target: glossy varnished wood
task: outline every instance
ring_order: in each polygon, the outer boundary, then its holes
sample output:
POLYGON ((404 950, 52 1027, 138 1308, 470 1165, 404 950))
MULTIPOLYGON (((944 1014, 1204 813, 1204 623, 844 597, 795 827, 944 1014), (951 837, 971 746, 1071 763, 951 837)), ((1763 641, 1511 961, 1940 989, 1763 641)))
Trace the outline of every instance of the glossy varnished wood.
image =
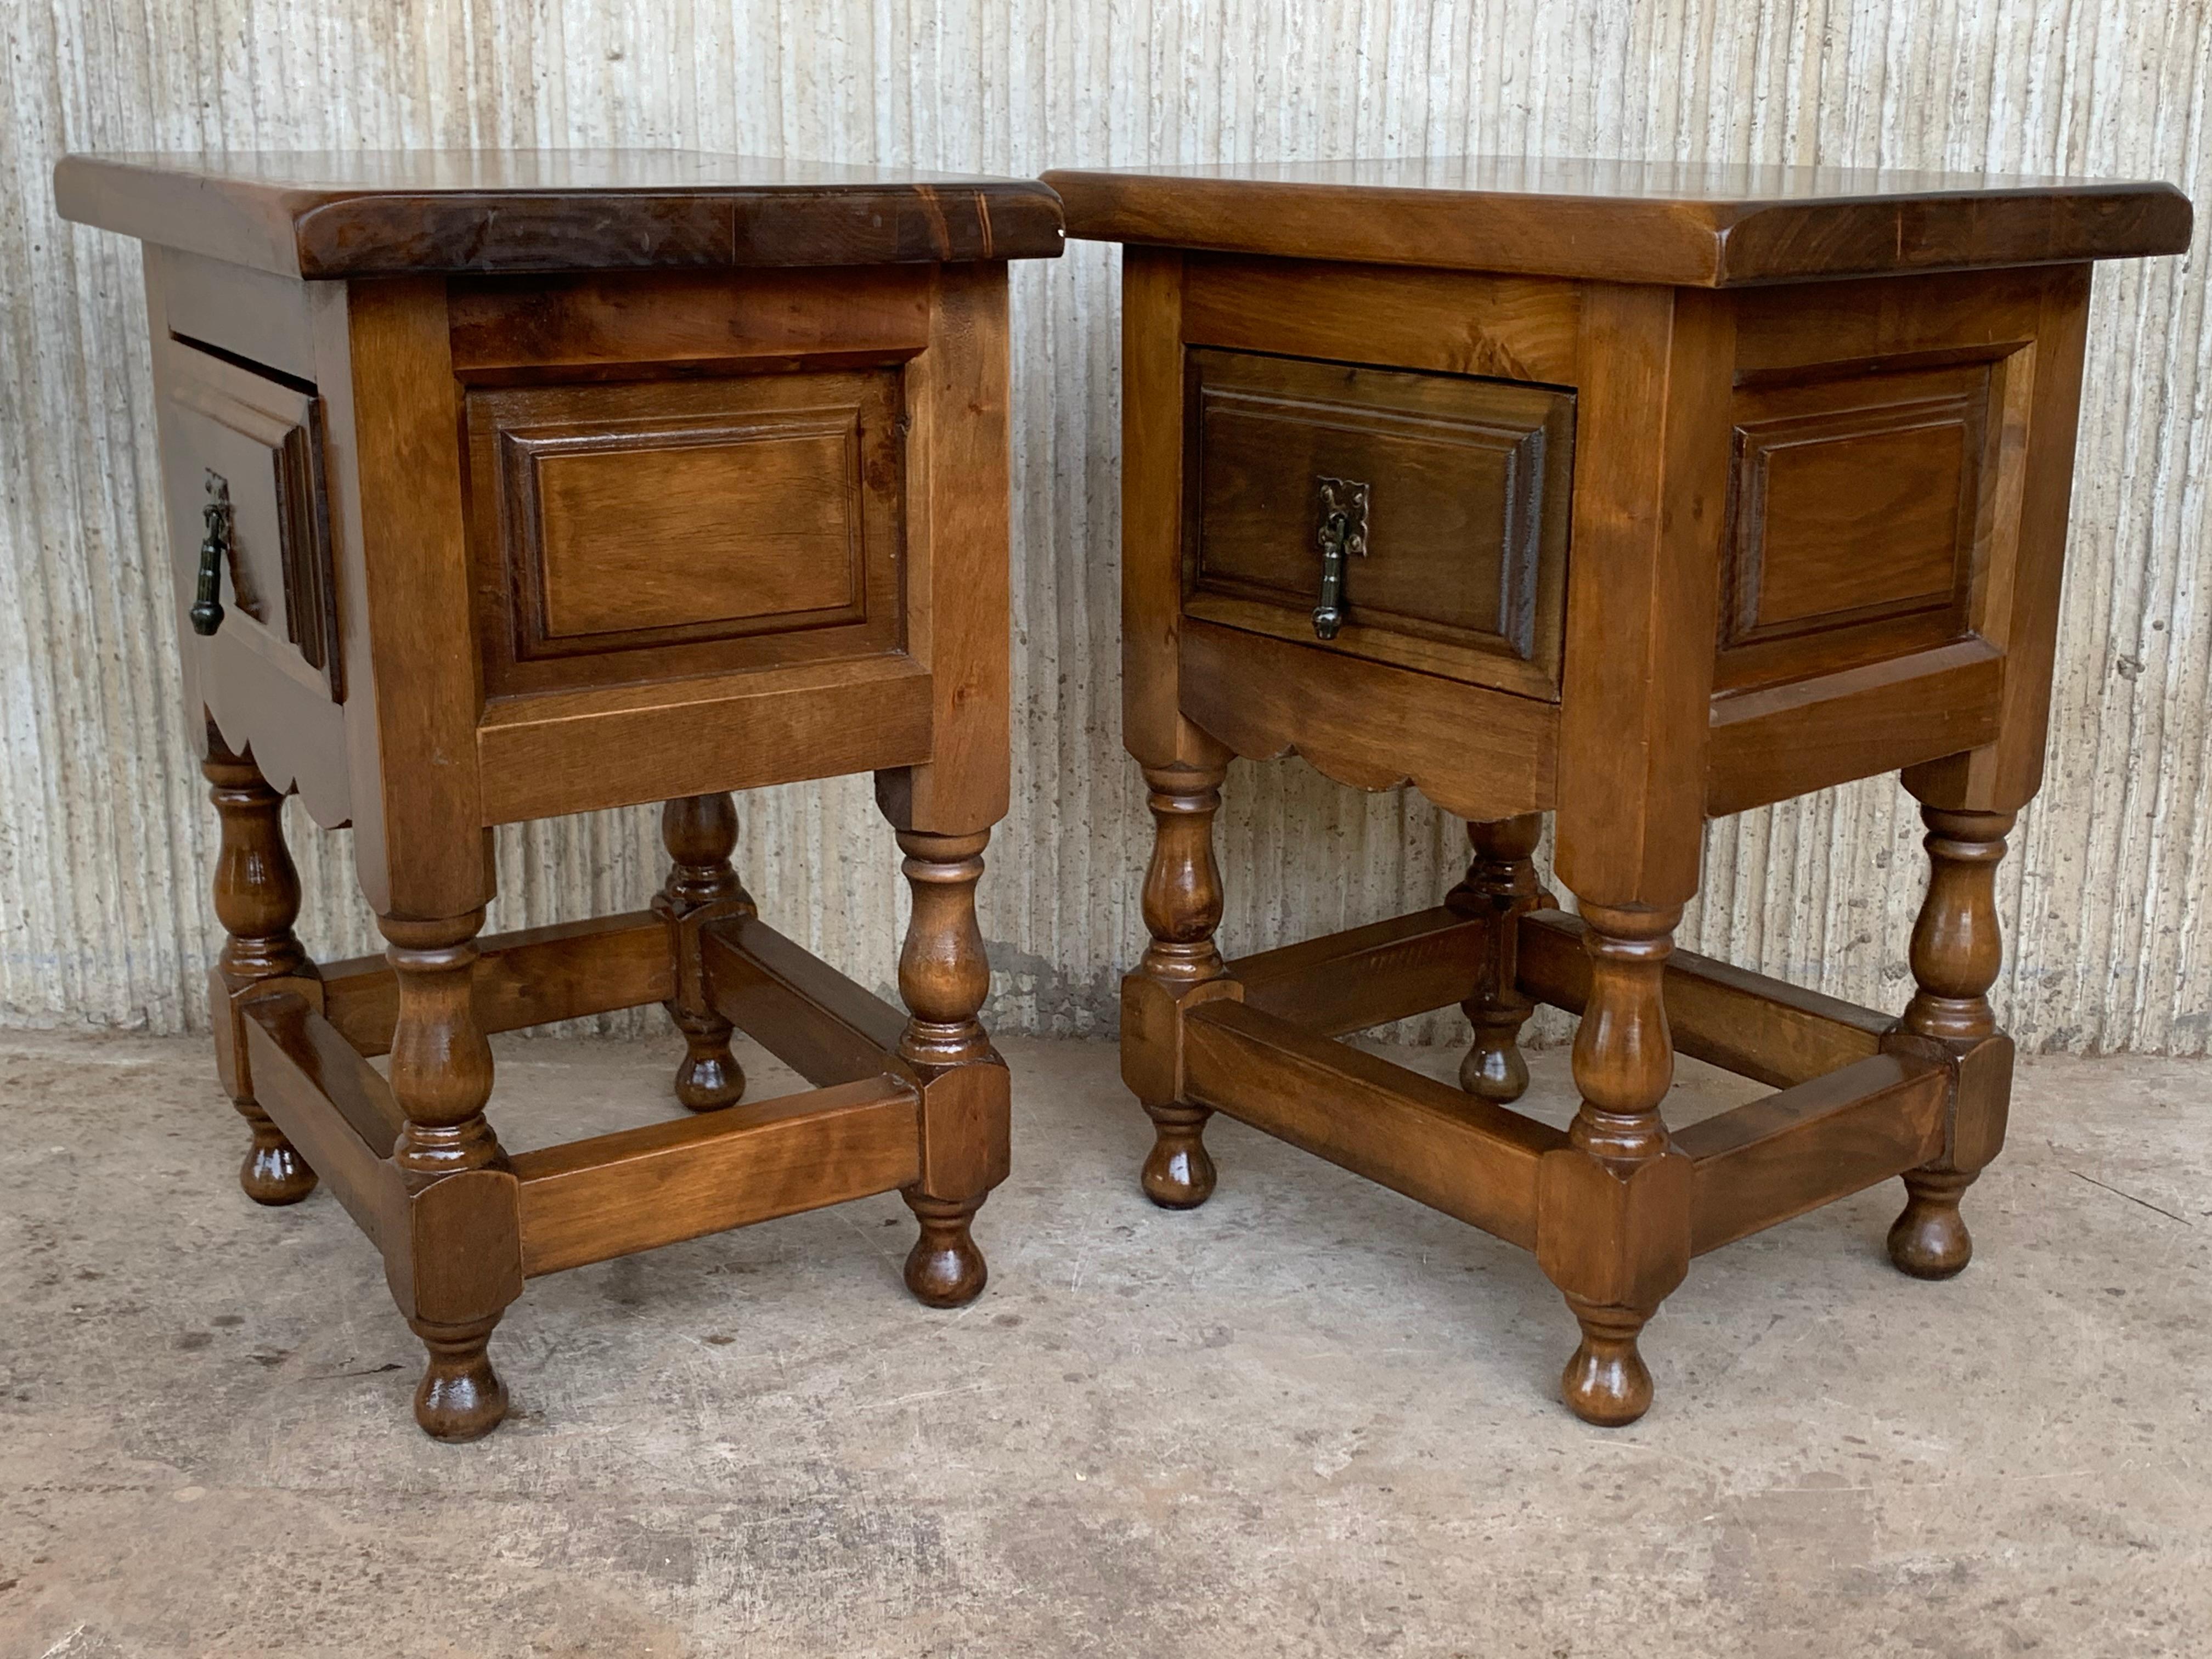
MULTIPOLYGON (((648 909, 477 938, 472 994, 478 1027, 488 1035, 670 1000, 676 992, 665 918, 648 909)), ((398 1012, 398 979, 387 956, 381 954, 321 964, 325 1014, 356 1050, 367 1057, 389 1053, 398 1012)))
POLYGON ((1472 857, 1466 874, 1446 898, 1446 907, 1478 922, 1483 929, 1474 987, 1461 1004, 1475 1035, 1460 1068, 1460 1085, 1470 1093, 1502 1105, 1520 1098, 1528 1085, 1529 1075, 1518 1046, 1518 1034, 1535 1007, 1519 984, 1520 919, 1548 902, 1536 877, 1533 857, 1543 828, 1540 815, 1530 813, 1496 822, 1468 825, 1472 857))
POLYGON ((1700 1254, 1920 1165, 1941 1148, 1948 1080, 1942 1066, 1883 1054, 1823 1074, 1776 1094, 1675 1132, 1675 1146, 1694 1163, 1692 1249, 1700 1254))
POLYGON ((646 1125, 514 1158, 512 1165, 520 1185, 525 1273, 539 1275, 902 1187, 917 1175, 917 1091, 898 1079, 877 1078, 690 1120, 646 1125))
MULTIPOLYGON (((1682 1054, 1780 1089, 1862 1061, 1880 1051, 1883 1036, 1895 1024, 1894 1018, 1686 951, 1674 951, 1664 963, 1664 995, 1671 1040, 1682 1054)), ((1580 1015, 1588 1005, 1592 972, 1582 921, 1555 910, 1524 913, 1517 930, 1516 980, 1520 989, 1537 1000, 1580 1015)))
POLYGON ((1182 273, 1179 328, 1190 344, 1350 362, 1384 363, 1412 369, 1540 385, 1571 383, 1576 377, 1582 291, 1575 283, 1553 279, 1496 276, 1476 272, 1345 264, 1323 258, 1244 258, 1195 252, 1170 256, 1133 245, 1123 255, 1127 264, 1174 257, 1182 273))
POLYGON ((1413 675, 1393 666, 1189 616, 1180 625, 1176 667, 1182 688, 1181 716, 1238 756, 1256 760, 1296 753, 1336 781, 1373 790, 1410 781, 1438 805, 1469 819, 1489 821, 1554 803, 1559 710, 1550 702, 1432 675, 1413 675), (1486 733, 1479 759, 1465 738, 1470 729, 1486 733))
POLYGON ((835 266, 1050 257, 1060 252, 1060 209, 1050 191, 1030 181, 670 150, 459 150, 194 155, 130 154, 70 156, 57 167, 56 198, 63 216, 261 270, 310 280, 435 272, 557 271, 742 266, 835 266))
POLYGON ((616 684, 499 699, 487 704, 474 734, 481 816, 495 823, 663 799, 719 788, 750 789, 830 774, 923 765, 937 749, 936 678, 908 654, 886 653, 638 684, 616 684))
POLYGON ((453 278, 447 284, 455 370, 472 385, 562 383, 751 371, 769 372, 826 363, 839 367, 900 363, 927 346, 933 283, 930 267, 861 265, 799 275, 773 270, 623 271, 453 278))
POLYGON ((1364 533, 1343 575, 1342 622, 1332 638, 1340 652, 1549 699, 1557 694, 1573 428, 1571 397, 1493 380, 1381 371, 1313 361, 1194 349, 1189 354, 1184 610, 1188 614, 1304 643, 1313 639, 1321 566, 1315 547, 1322 514, 1314 481, 1324 476, 1354 480, 1366 491, 1364 533))
POLYGON ((226 643, 242 645, 305 690, 319 690, 331 702, 343 700, 320 401, 311 390, 250 371, 178 339, 164 343, 162 386, 169 462, 179 489, 173 550, 179 586, 196 581, 207 502, 216 489, 226 509, 228 551, 219 572, 226 643))
POLYGON ((1135 1039, 1122 1044, 1123 1078, 1152 1120, 1156 1140, 1139 1176, 1146 1195, 1162 1207, 1185 1210, 1205 1203, 1217 1178, 1201 1136, 1211 1109, 1188 1093, 1183 1013, 1222 990, 1237 994, 1214 937, 1223 912, 1223 885, 1212 845, 1212 827, 1226 767, 1218 750, 1196 765, 1148 767, 1144 770, 1156 835, 1141 892, 1141 908, 1150 940, 1136 971, 1125 979, 1121 994, 1124 1030, 1135 1039))
POLYGON ((738 839, 735 802, 725 793, 678 799, 664 805, 661 833, 672 863, 653 908, 668 926, 670 951, 676 967, 676 993, 666 1006, 685 1042, 686 1052, 675 1077, 674 1091, 680 1103, 696 1112, 732 1105, 744 1093, 745 1076, 729 1049, 731 1024, 715 1008, 707 989, 700 931, 710 921, 752 916, 757 909, 730 860, 738 839))
POLYGON ((301 998, 279 994, 258 1000, 248 1011, 247 1045, 257 1064, 270 1111, 317 1160, 336 1196, 356 1222, 380 1248, 390 1252, 405 1231, 406 1189, 389 1158, 404 1121, 385 1079, 301 998), (334 1110, 317 1109, 326 1101, 334 1110))
POLYGON ((905 642, 898 569, 901 548, 900 374, 881 370, 734 375, 702 380, 471 388, 466 398, 476 606, 488 696, 641 682, 898 650, 905 642))
POLYGON ((1486 921, 1452 908, 1441 907, 1238 958, 1225 966, 1249 1005, 1291 1023, 1334 1037, 1463 1000, 1483 975, 1492 930, 1486 921))
POLYGON ((817 1086, 834 1086, 876 1075, 897 1050, 906 1020, 900 1011, 858 987, 755 916, 711 922, 700 932, 704 980, 714 1009, 799 1073, 817 1086))
POLYGON ((920 1223, 920 1236, 905 1264, 905 1281, 916 1297, 936 1307, 961 1306, 981 1292, 988 1278, 985 1262, 970 1234, 970 1221, 990 1189, 1005 1178, 1009 1164, 1010 1085, 1007 1072, 976 1017, 989 988, 989 970, 974 905, 988 832, 949 836, 903 829, 896 835, 913 906, 899 961, 897 982, 908 1012, 896 1054, 922 1082, 921 1168, 902 1195, 920 1223))
POLYGON ((1200 1136, 1218 1109, 1531 1249, 1581 1327, 1561 1396, 1590 1423, 1632 1422, 1654 1398, 1640 1337, 1693 1257, 1894 1175, 1908 1191, 1889 1250, 1905 1272, 1941 1278, 1968 1261, 1959 1198, 2002 1145, 2012 1056, 1985 995, 1998 970, 1991 872, 2041 768, 2091 260, 2181 250, 2191 210, 2169 185, 1677 164, 1437 159, 1055 173, 1074 234, 1124 243, 1124 727, 1157 823, 1145 912, 1152 943, 1123 986, 1122 1073, 1157 1131, 1141 1178, 1156 1202, 1200 1203, 1219 1179, 1200 1136), (1673 950, 1673 932, 1696 891, 1707 818, 1892 771, 1925 804, 1932 877, 1912 951, 1917 992, 1900 1019, 1673 950), (1296 752, 1337 781, 1375 790, 1407 783, 1468 822, 1473 860, 1443 907, 1224 962, 1212 936, 1225 902, 1206 843, 1228 753, 1260 761, 1296 752), (1476 1032, 1455 1091, 1344 1048, 1330 1038, 1458 1000, 1476 1032), (1577 1013, 1575 1120, 1563 1135, 1507 1110, 1528 1080, 1514 1038, 1538 1001, 1577 1013), (1778 1091, 1679 1133, 1665 1121, 1677 1049, 1778 1091), (1550 811, 1555 873, 1581 915, 1560 914, 1533 860, 1550 811))
POLYGON ((1231 998, 1209 1002, 1194 1012, 1185 1034, 1189 1091, 1196 1103, 1220 1110, 1515 1243, 1533 1249, 1537 1237, 1540 1164, 1563 1142, 1559 1132, 1505 1111, 1448 1084, 1409 1080, 1402 1069, 1284 1022, 1231 998))
POLYGON ((258 1204, 280 1206, 299 1202, 317 1185, 317 1172, 257 1103, 245 1038, 244 1018, 252 999, 283 990, 319 999, 317 971, 293 931, 301 901, 298 878, 283 836, 281 797, 267 785, 248 752, 234 755, 210 727, 203 767, 220 820, 221 833, 213 890, 215 909, 227 939, 210 976, 210 1001, 216 1014, 218 1066, 236 1108, 247 1122, 251 1141, 240 1170, 240 1186, 258 1204))
POLYGON ((2191 226, 2189 201, 2170 185, 1725 163, 1447 156, 1196 166, 1121 171, 1056 168, 1043 176, 1066 203, 1069 235, 1128 244, 1700 287, 2181 252, 2191 226))
POLYGON ((265 1203, 296 1200, 321 1176, 381 1251, 394 1299, 427 1350, 416 1420, 445 1440, 487 1433, 507 1408, 489 1343, 526 1276, 897 1188, 919 1223, 908 1281, 924 1302, 952 1306, 984 1285, 971 1218, 1007 1168, 1007 1073, 975 1017, 989 982, 974 903, 983 845, 1008 805, 1007 259, 1060 251, 1058 202, 1036 183, 663 153, 71 158, 56 178, 64 212, 143 240, 186 702, 224 823, 216 899, 229 938, 216 980, 220 1068, 252 1133, 246 1187, 265 1203), (870 770, 916 895, 898 1013, 757 924, 736 869, 733 789, 870 770), (491 1032, 656 1002, 668 1006, 684 1043, 675 1099, 697 1115, 509 1158, 491 1127, 491 1032), (669 872, 651 910, 478 938, 495 888, 490 825, 639 802, 661 802, 669 872), (277 823, 289 792, 325 827, 350 824, 360 878, 390 949, 319 973, 291 932, 300 897, 277 823), (813 1095, 749 1108, 729 1039, 738 1019, 828 1083, 813 1095), (215 562, 216 619, 200 594, 204 538, 215 562))
POLYGON ((1994 878, 2015 815, 2008 811, 1967 812, 1931 805, 1923 807, 1930 880, 1911 938, 1911 962, 1917 989, 1889 1045, 1902 1054, 1941 1060, 1949 1071, 1951 1087, 1939 1154, 1905 1174, 1908 1203, 1887 1237, 1891 1258, 1902 1271, 1924 1279, 1949 1278, 1962 1270, 1972 1258, 1972 1239, 1959 1211, 1961 1195, 2002 1146, 2013 1058, 2011 1041, 1999 1030, 1987 994, 2001 968, 2002 949, 1994 878))

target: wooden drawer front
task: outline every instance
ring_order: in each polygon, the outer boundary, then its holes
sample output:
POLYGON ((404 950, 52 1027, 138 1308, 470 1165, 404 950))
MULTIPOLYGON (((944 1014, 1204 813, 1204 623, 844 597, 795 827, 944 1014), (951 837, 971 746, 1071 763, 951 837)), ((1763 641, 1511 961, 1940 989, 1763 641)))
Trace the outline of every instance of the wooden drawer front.
POLYGON ((1192 616, 1481 684, 1556 701, 1571 472, 1572 395, 1531 385, 1195 348, 1188 353, 1184 611, 1192 616), (1323 588, 1322 522, 1347 485, 1364 485, 1364 549, 1342 558, 1341 628, 1325 642, 1314 621, 1323 588))
POLYGON ((467 397, 471 533, 487 691, 495 694, 665 678, 899 649, 900 371, 757 374, 716 380, 473 389, 467 397))
MULTIPOLYGON (((222 523, 217 559, 223 617, 209 644, 232 642, 275 660, 295 680, 338 702, 343 697, 324 469, 320 402, 310 387, 267 376, 173 340, 165 346, 166 468, 173 550, 183 606, 191 606, 213 503, 222 523)), ((188 643, 202 639, 186 622, 183 636, 188 643)))
POLYGON ((1865 374, 1741 392, 1736 398, 1735 500, 1716 676, 1717 690, 1786 682, 1929 649, 1972 632, 1970 605, 1995 524, 1998 468, 1988 415, 1990 365, 1979 363, 1930 371, 1865 374))

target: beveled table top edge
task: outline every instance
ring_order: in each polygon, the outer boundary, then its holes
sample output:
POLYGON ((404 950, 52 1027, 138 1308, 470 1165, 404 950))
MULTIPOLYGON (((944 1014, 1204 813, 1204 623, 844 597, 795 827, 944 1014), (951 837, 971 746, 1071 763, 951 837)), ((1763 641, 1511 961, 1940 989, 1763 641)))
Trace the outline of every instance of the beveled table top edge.
POLYGON ((75 154, 55 167, 56 206, 64 218, 285 276, 317 279, 393 275, 930 263, 1058 257, 1063 244, 1060 204, 1049 188, 1033 179, 656 150, 75 154))
POLYGON ((2189 200, 2170 183, 1890 171, 1514 158, 1452 157, 1122 169, 1053 168, 1042 176, 1066 202, 1070 237, 1219 252, 1487 270, 1503 273, 1714 287, 2148 256, 2185 252, 2194 222, 2189 200))

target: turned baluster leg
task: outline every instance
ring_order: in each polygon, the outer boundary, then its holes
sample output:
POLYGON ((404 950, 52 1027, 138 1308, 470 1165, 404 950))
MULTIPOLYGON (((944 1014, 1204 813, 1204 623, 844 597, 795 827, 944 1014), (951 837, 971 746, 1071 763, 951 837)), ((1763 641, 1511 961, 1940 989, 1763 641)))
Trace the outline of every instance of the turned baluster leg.
POLYGON ((686 1054, 675 1073, 674 1091, 678 1101, 692 1111, 708 1111, 733 1104, 743 1097, 747 1081, 730 1048, 731 1024, 718 1014, 706 998, 699 966, 696 923, 715 917, 756 915, 756 908, 730 860, 738 836, 735 803, 727 793, 670 799, 662 809, 662 835, 672 866, 653 908, 670 921, 678 967, 678 996, 665 1005, 685 1041, 686 1054))
POLYGON ((1446 897, 1447 907, 1460 914, 1488 921, 1494 932, 1474 990, 1461 1006, 1474 1029, 1474 1039, 1459 1070, 1459 1082, 1468 1093, 1498 1103, 1518 1100, 1528 1087, 1528 1071, 1517 1043, 1519 1030, 1534 1012, 1534 1003, 1517 991, 1518 918, 1540 905, 1540 891, 1532 856, 1541 832, 1542 815, 1532 813, 1490 823, 1470 822, 1467 827, 1474 855, 1466 875, 1446 897))
MULTIPOLYGON (((473 1006, 474 939, 484 918, 481 908, 459 917, 429 920, 380 917, 397 982, 398 1008, 390 1057, 390 1085, 406 1120, 392 1157, 411 1195, 417 1224, 415 1253, 461 1254, 458 1239, 473 1244, 492 1234, 470 1238, 465 1214, 483 1182, 469 1181, 476 1171, 505 1170, 505 1156, 483 1110, 493 1085, 492 1055, 473 1006), (434 1195, 442 1183, 457 1183, 458 1203, 439 1206, 434 1195), (428 1223, 431 1217, 452 1229, 442 1235, 428 1223)), ((504 1274, 495 1249, 485 1248, 465 1259, 415 1263, 416 1287, 409 1322, 428 1350, 428 1363, 415 1396, 416 1420, 434 1437, 452 1442, 475 1439, 495 1427, 507 1412, 507 1393, 488 1358, 488 1340, 520 1276, 504 1274), (484 1292, 505 1275, 514 1279, 510 1290, 490 1295, 484 1292), (436 1294, 426 1304, 424 1285, 436 1294)))
POLYGON ((1938 1280, 1959 1273, 1972 1258, 1972 1239, 1960 1213, 1960 1198, 2001 1145, 2010 1070, 2010 1045, 2001 1035, 1986 994, 2001 969, 2002 943, 1995 896, 1995 873, 2016 815, 2012 812, 1976 812, 1923 806, 1930 881, 1911 936, 1910 960, 1917 988, 1900 1022, 1899 1035, 1939 1045, 1961 1065, 1945 1156, 1904 1176, 1908 1202, 1887 1236, 1887 1249, 1899 1269, 1917 1277, 1938 1280))
POLYGON ((295 1203, 309 1195, 319 1177, 253 1098, 234 1011, 241 993, 266 981, 317 978, 317 971, 292 931, 301 908, 301 887, 282 832, 282 798, 267 784, 250 755, 231 753, 210 726, 204 769, 220 820, 220 843, 213 886, 214 908, 228 937, 212 975, 220 1070, 252 1136, 240 1173, 240 1186, 252 1200, 269 1206, 295 1203))
MULTIPOLYGON (((1156 837, 1141 894, 1142 912, 1151 939, 1137 970, 1180 1004, 1192 988, 1221 978, 1225 968, 1214 937, 1224 911, 1224 890, 1211 835, 1226 765, 1144 769, 1156 837)), ((1140 1099, 1155 1127, 1155 1144, 1143 1164, 1140 1182, 1153 1204, 1170 1209, 1193 1209, 1205 1202, 1216 1188, 1216 1170, 1201 1137, 1212 1109, 1180 1098, 1154 1099, 1139 1089, 1140 1099)))
POLYGON ((922 1178, 902 1193, 921 1229, 904 1267, 905 1283, 918 1300, 935 1307, 961 1306, 981 1292, 988 1267, 969 1231, 974 1215, 1006 1171, 1010 1091, 1006 1070, 976 1016, 989 990, 989 971, 974 902, 989 832, 955 836, 901 830, 896 836, 913 908, 897 969, 901 995, 909 1012, 898 1051, 924 1081, 922 1178))
POLYGON ((1620 1425, 1639 1418, 1650 1404, 1653 1383, 1638 1348, 1639 1332, 1687 1271, 1689 1161, 1673 1151, 1659 1109, 1673 1081, 1674 1054, 1662 996, 1662 973, 1681 908, 1618 908, 1584 903, 1585 945, 1591 963, 1590 991, 1573 1048, 1573 1073, 1583 1099, 1570 1132, 1571 1147, 1546 1155, 1540 1174, 1540 1264, 1562 1291, 1581 1328, 1582 1340, 1562 1375, 1562 1399, 1583 1419, 1602 1425, 1620 1425))

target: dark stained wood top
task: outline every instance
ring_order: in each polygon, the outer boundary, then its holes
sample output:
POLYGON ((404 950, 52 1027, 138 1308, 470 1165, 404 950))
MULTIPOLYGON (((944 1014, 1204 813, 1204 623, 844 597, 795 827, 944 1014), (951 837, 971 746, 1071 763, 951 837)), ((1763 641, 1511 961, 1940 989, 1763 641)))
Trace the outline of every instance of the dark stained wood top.
POLYGON ((890 264, 1054 257, 1061 251, 1060 210, 1050 190, 1034 181, 672 151, 547 150, 70 155, 56 167, 56 204, 64 217, 240 264, 309 279, 411 274, 890 264))
POLYGON ((1850 169, 1480 157, 1243 164, 1123 171, 1057 169, 1043 176, 1064 199, 1070 236, 1261 254, 1705 287, 2169 254, 2186 250, 2192 222, 2190 201, 2171 185, 1850 169))

